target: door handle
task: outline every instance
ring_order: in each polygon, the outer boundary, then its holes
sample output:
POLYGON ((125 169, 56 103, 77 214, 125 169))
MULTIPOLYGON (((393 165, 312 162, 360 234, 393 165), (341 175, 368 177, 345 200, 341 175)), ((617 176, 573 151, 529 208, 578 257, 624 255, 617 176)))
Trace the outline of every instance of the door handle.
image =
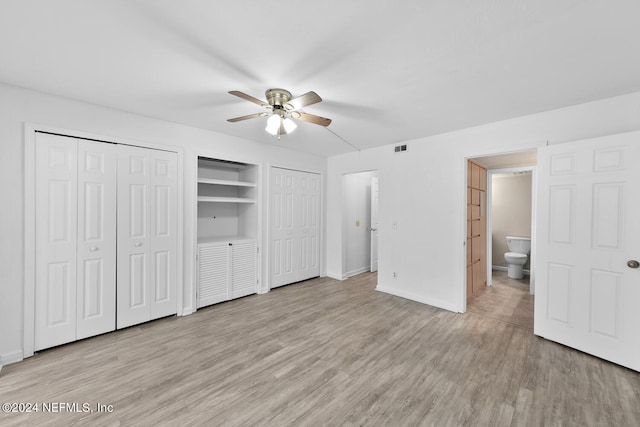
POLYGON ((630 260, 627 262, 627 266, 630 268, 636 269, 640 267, 640 262, 639 262, 636 260, 630 260))
POLYGON ((138 242, 134 244, 135 247, 139 247, 143 245, 142 244, 141 242, 138 242))
POLYGON ((375 228, 369 227, 369 231, 377 231, 377 228, 375 228))
POLYGON ((92 252, 98 251, 100 249, 97 247, 91 247, 90 250, 92 252))

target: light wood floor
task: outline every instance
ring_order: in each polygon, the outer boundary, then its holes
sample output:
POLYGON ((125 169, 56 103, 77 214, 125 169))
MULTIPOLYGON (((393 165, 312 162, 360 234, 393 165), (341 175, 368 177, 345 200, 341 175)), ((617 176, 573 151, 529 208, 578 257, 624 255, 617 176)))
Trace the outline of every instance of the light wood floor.
POLYGON ((640 426, 640 374, 533 336, 527 316, 532 316, 532 301, 521 288, 519 301, 512 286, 497 284, 472 302, 467 314, 456 314, 375 291, 376 275, 366 273, 341 282, 323 278, 277 289, 266 295, 253 296, 204 309, 191 316, 168 318, 45 351, 25 361, 5 367, 0 374, 0 402, 68 402, 113 404, 113 413, 74 413, 0 414, 0 425, 129 425, 133 426, 194 425, 248 426, 327 425, 408 426, 412 425, 527 426, 640 426), (525 307, 522 315, 504 306, 525 307))

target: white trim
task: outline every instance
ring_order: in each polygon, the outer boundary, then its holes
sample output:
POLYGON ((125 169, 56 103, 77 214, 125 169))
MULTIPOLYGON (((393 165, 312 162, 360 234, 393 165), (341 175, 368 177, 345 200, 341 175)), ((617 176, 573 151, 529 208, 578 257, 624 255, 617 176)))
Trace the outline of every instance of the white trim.
POLYGON ((326 276, 332 279, 340 281, 343 281, 347 279, 347 277, 342 275, 343 274, 336 274, 331 272, 327 272, 326 276))
POLYGON ((429 298, 425 298, 424 296, 386 286, 382 286, 378 285, 375 290, 392 295, 415 301, 432 306, 454 312, 460 312, 459 307, 455 306, 443 301, 435 299, 429 298))
POLYGON ((348 278, 365 272, 369 272, 371 267, 370 266, 366 266, 358 269, 347 272, 345 275, 348 278))
POLYGON ((22 351, 13 351, 15 352, 7 353, 0 355, 0 370, 1 370, 3 366, 22 361, 24 359, 22 351))
POLYGON ((178 256, 176 260, 177 276, 176 291, 176 309, 177 315, 183 315, 184 269, 183 261, 184 245, 184 192, 183 171, 184 154, 181 148, 104 135, 34 123, 24 123, 24 175, 25 185, 24 192, 25 196, 24 209, 25 216, 24 235, 24 298, 23 329, 23 348, 21 357, 25 358, 33 356, 34 352, 35 320, 35 136, 36 132, 52 133, 76 138, 93 140, 101 142, 135 146, 153 149, 177 153, 177 252, 178 256))

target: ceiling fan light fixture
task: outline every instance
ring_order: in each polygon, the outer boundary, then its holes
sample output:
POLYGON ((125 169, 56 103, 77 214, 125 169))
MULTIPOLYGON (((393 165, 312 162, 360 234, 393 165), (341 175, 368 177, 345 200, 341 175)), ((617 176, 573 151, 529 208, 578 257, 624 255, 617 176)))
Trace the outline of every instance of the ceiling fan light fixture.
POLYGON ((267 121, 267 125, 265 129, 267 132, 274 136, 276 136, 280 127, 281 123, 280 124, 281 119, 279 115, 277 114, 272 114, 268 119, 267 121))
POLYGON ((297 125, 294 121, 289 118, 284 118, 283 121, 283 125, 286 133, 288 134, 294 131, 297 127, 297 125))

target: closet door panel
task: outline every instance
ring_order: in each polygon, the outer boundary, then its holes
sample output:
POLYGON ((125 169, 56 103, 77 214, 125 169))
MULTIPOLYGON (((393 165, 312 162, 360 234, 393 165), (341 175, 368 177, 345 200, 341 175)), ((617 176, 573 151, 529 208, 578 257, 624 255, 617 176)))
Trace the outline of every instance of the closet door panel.
POLYGON ((150 214, 149 209, 150 166, 149 155, 149 150, 141 148, 128 146, 118 146, 118 194, 117 269, 117 327, 122 328, 150 320, 150 306, 149 287, 150 273, 149 246, 150 242, 149 231, 150 214))
POLYGON ((308 201, 309 205, 308 210, 308 228, 306 233, 309 240, 309 257, 308 262, 309 268, 308 272, 309 278, 320 276, 319 255, 320 241, 319 237, 320 233, 320 202, 321 186, 320 175, 316 174, 309 174, 308 201))
POLYGON ((272 167, 271 174, 271 278, 270 288, 272 288, 296 281, 295 272, 294 223, 294 180, 292 171, 272 167))
POLYGON ((35 201, 36 219, 36 234, 35 335, 34 349, 38 350, 58 345, 75 340, 76 331, 77 207, 77 140, 73 138, 37 133, 35 147, 36 163, 36 197, 35 201))
POLYGON ((320 175, 316 174, 277 168, 272 168, 271 175, 271 215, 272 219, 271 256, 272 263, 271 278, 271 288, 319 276, 320 184, 320 175))
POLYGON ((116 177, 117 163, 115 146, 108 144, 91 141, 79 140, 78 145, 78 241, 77 254, 78 260, 77 283, 77 340, 110 331, 115 329, 116 299, 116 177))
POLYGON ((177 274, 176 270, 177 226, 177 154, 169 152, 150 150, 151 186, 150 247, 151 252, 150 281, 150 307, 152 319, 166 316, 177 313, 176 298, 176 292, 177 274))

